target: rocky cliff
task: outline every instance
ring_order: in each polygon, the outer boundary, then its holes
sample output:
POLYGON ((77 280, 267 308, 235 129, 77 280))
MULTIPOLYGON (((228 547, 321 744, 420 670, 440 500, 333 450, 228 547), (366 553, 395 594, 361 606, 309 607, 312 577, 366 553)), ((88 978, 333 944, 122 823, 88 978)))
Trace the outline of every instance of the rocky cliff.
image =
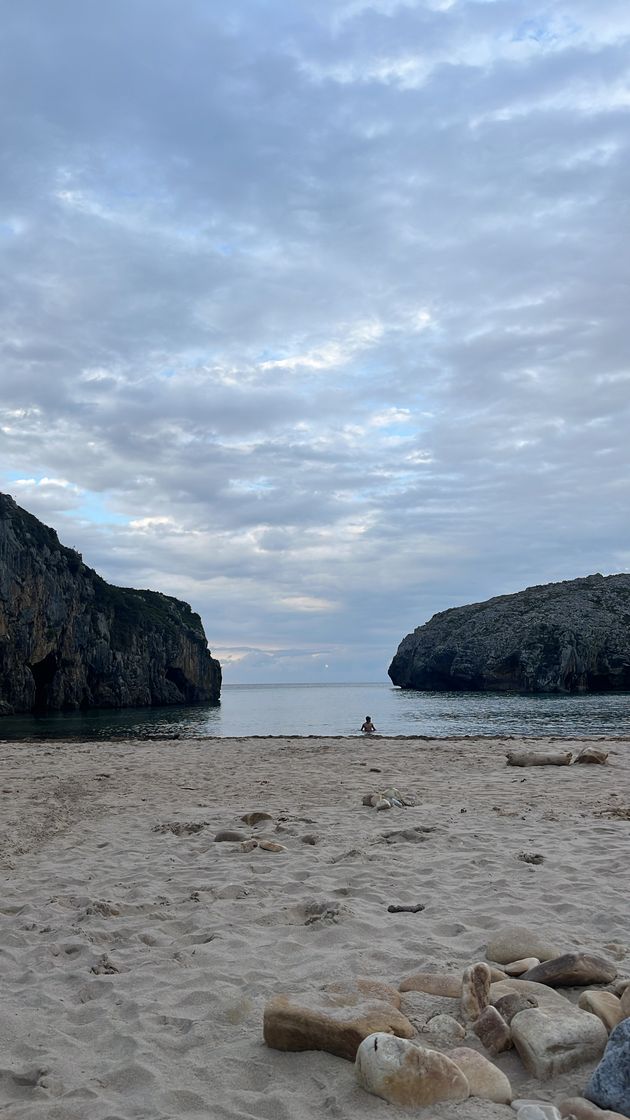
POLYGON ((0 494, 0 713, 109 708, 218 701, 222 676, 219 662, 211 657, 200 618, 185 602, 151 591, 112 587, 82 562, 81 554, 61 545, 56 533, 20 507, 8 496, 0 494))
POLYGON ((599 574, 571 581, 532 587, 521 592, 441 612, 403 639, 388 671, 394 685, 419 690, 471 690, 572 693, 577 692, 630 691, 630 574, 621 574, 604 577, 599 574))

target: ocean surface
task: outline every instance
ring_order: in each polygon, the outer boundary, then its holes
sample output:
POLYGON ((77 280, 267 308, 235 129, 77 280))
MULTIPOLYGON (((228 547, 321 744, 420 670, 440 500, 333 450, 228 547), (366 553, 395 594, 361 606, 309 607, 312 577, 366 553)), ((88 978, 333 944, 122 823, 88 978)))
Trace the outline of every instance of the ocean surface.
POLYGON ((433 736, 489 735, 593 737, 603 736, 630 737, 630 693, 574 696, 473 693, 417 692, 395 688, 387 683, 360 684, 332 684, 224 685, 220 704, 175 708, 134 709, 36 716, 5 717, 0 719, 0 740, 41 739, 94 739, 172 736, 176 737, 274 735, 358 735, 365 716, 369 714, 382 735, 433 736))

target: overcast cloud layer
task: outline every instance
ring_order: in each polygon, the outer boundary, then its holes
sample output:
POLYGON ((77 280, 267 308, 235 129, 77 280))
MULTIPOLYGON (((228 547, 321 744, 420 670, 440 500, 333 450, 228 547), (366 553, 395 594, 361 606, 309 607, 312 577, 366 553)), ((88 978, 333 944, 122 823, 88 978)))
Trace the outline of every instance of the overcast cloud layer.
POLYGON ((628 443, 629 417, 630 5, 622 0, 263 0, 23 0, 3 6, 0 78, 2 169, 0 181, 0 488, 49 524, 109 581, 183 596, 201 613, 212 650, 223 661, 225 681, 380 680, 402 636, 438 610, 543 582, 630 568, 628 443))

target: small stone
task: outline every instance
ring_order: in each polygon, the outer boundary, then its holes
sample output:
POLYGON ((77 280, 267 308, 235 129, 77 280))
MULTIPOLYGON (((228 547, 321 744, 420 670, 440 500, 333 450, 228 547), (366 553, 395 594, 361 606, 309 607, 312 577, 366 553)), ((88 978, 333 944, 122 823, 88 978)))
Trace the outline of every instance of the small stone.
POLYGON ((528 957, 505 965, 504 970, 508 976, 519 976, 541 963, 537 957, 528 957))
POLYGON ((385 798, 380 798, 376 803, 374 807, 377 811, 381 811, 388 810, 392 808, 392 803, 389 799, 385 798))
POLYGON ((242 832, 235 830, 224 829, 217 832, 214 838, 214 842, 241 842, 247 839, 246 835, 242 832))
POLYGON ((616 1110, 626 1117, 630 1117, 630 1018, 626 1018, 614 1028, 608 1040, 603 1057, 592 1076, 584 1093, 585 1097, 602 1108, 616 1110))
POLYGON ((514 992, 503 996, 494 1001, 493 1005, 507 1024, 509 1025, 514 1017, 521 1011, 537 1007, 538 1003, 535 997, 527 996, 514 992))
POLYGON ((470 1021, 475 1021, 481 1013, 489 1004, 491 980, 491 970, 485 962, 479 962, 465 969, 463 974, 461 996, 461 1008, 464 1018, 470 1021))
POLYGON ((520 1105, 517 1112, 517 1120, 561 1120, 560 1114, 556 1108, 546 1102, 528 1101, 520 1105))
POLYGON ((251 838, 244 841, 240 843, 240 850, 244 852, 249 852, 255 849, 258 845, 258 840, 251 838))
POLYGON ((249 813, 244 814, 241 818, 242 821, 249 826, 253 826, 263 821, 268 821, 273 819, 271 814, 265 811, 254 811, 249 813))
POLYGON ((621 1000, 611 992, 601 991, 586 991, 581 993, 578 1003, 579 1007, 596 1015, 610 1033, 624 1018, 621 1000))
POLYGON ((375 795, 371 791, 363 796, 362 801, 363 806, 373 807, 374 803, 373 799, 375 795))
POLYGON ((409 976, 402 980, 399 986, 399 992, 418 991, 433 995, 444 996, 454 998, 461 998, 462 982, 460 975, 444 973, 419 972, 409 976))
POLYGON ((436 1014, 426 1023, 425 1032, 431 1036, 431 1039, 442 1044, 446 1044, 455 1042, 465 1038, 466 1032, 464 1028, 453 1016, 446 1014, 436 1014))
POLYGON ((581 764, 605 764, 608 758, 608 753, 602 749, 591 745, 583 748, 574 759, 574 763, 581 764))
POLYGON ((343 994, 329 994, 322 992, 301 997, 274 996, 264 1007, 263 1033, 265 1041, 270 1047, 283 1051, 324 1050, 353 1062, 361 1041, 376 1031, 388 1032, 388 1036, 395 1035, 409 1040, 416 1033, 412 1025, 389 1001, 361 996, 355 990, 344 1000, 343 994))
POLYGON ((560 1114, 555 1106, 547 1102, 531 1100, 512 1101, 512 1108, 516 1110, 517 1114, 517 1120, 561 1120, 560 1114))
POLYGON ((531 1106, 540 1109, 545 1115, 545 1110, 552 1110, 555 1106, 548 1102, 529 1098, 516 1098, 511 1103, 512 1108, 518 1115, 519 1109, 520 1109, 526 1106, 531 1106))
POLYGON ((308 833, 301 836, 300 839, 302 843, 312 846, 314 846, 319 842, 319 838, 316 834, 308 833))
POLYGON ((552 987, 565 986, 581 986, 599 983, 609 983, 616 977, 617 971, 616 967, 604 958, 587 952, 571 952, 546 961, 536 966, 523 975, 524 980, 545 984, 552 987))
POLYGON ((595 1120, 625 1120, 621 1113, 614 1111, 600 1109, 598 1106, 588 1101, 584 1098, 569 1098, 562 1100, 559 1104, 559 1109, 561 1117, 565 1120, 595 1120))
POLYGON ((542 984, 531 982, 518 978, 508 978, 503 981, 492 984, 490 996, 492 1005, 504 995, 516 992, 535 1001, 541 1009, 562 1017, 569 1015, 582 1015, 581 1011, 560 991, 542 984))
POLYGON ((526 1068, 539 1080, 546 1080, 558 1074, 599 1057, 605 1046, 607 1035, 604 1026, 596 1016, 573 1008, 568 1014, 552 1013, 537 1008, 520 1012, 513 1020, 511 1026, 513 1042, 526 1068))
POLYGON ((562 950, 549 943, 545 942, 537 933, 525 927, 515 926, 508 926, 496 932, 488 943, 486 953, 487 959, 500 964, 504 964, 528 957, 536 957, 540 961, 544 961, 561 956, 562 950))
POLYGON ((469 1087, 467 1079, 458 1066, 445 1055, 431 1049, 423 1049, 411 1042, 382 1033, 375 1033, 364 1040, 358 1048, 355 1069, 358 1083, 369 1092, 391 1103, 406 1107, 422 1108, 443 1101, 461 1101, 469 1097, 469 1087))
POLYGON ((448 1057, 459 1067, 468 1080, 470 1096, 479 1098, 501 1104, 509 1104, 512 1099, 512 1087, 506 1075, 480 1053, 470 1048, 464 1047, 458 1047, 449 1051, 448 1057))
POLYGON ((279 843, 268 839, 260 839, 257 846, 262 850, 274 853, 286 852, 287 851, 286 847, 279 843))
POLYGON ((402 805, 403 798, 403 794, 395 787, 390 787, 382 792, 382 796, 392 801, 399 801, 402 805))
POLYGON ((484 1046, 493 1056, 513 1047, 511 1029, 494 1006, 487 1006, 474 1023, 473 1030, 484 1046))

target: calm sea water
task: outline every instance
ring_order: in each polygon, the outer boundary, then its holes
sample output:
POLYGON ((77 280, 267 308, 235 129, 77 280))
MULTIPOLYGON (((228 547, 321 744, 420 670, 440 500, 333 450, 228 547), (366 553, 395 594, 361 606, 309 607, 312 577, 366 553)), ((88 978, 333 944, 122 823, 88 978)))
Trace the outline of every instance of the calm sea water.
POLYGON ((366 713, 372 716, 378 731, 385 735, 451 736, 455 735, 584 736, 630 736, 630 694, 573 696, 427 692, 421 693, 375 684, 224 685, 220 705, 90 712, 42 717, 7 717, 0 719, 0 739, 65 738, 89 739, 167 735, 185 738, 204 736, 291 735, 357 735, 366 713))

